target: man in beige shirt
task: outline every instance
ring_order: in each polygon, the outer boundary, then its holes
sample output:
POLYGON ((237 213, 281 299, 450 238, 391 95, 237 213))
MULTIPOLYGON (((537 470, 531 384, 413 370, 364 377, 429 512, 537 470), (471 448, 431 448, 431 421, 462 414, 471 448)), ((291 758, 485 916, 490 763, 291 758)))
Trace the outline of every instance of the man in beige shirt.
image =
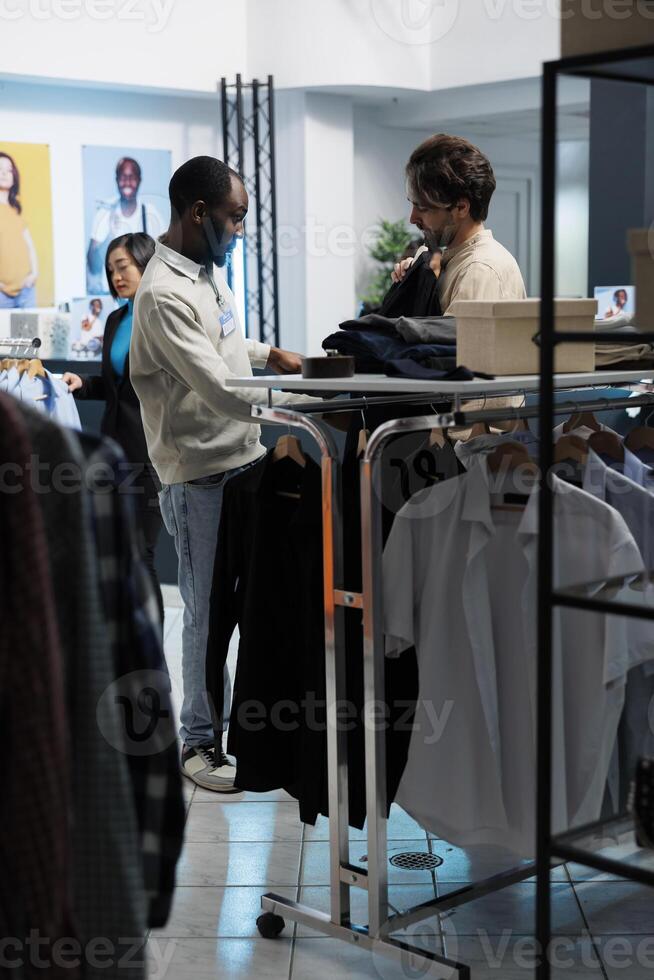
MULTIPOLYGON (((450 315, 450 309, 455 300, 484 300, 521 299, 526 297, 525 285, 516 260, 493 236, 484 224, 496 183, 491 164, 480 150, 463 138, 437 133, 415 149, 406 167, 407 195, 412 207, 409 221, 423 232, 427 248, 436 255, 441 252, 439 290, 443 315, 450 315)), ((401 280, 414 260, 407 259, 395 266, 392 276, 393 281, 401 280)))
MULTIPOLYGON (((149 455, 161 481, 160 503, 165 527, 174 538, 179 561, 178 580, 184 605, 182 638, 183 702, 181 711, 182 767, 185 776, 204 788, 221 792, 234 792, 234 768, 223 752, 214 751, 214 735, 226 726, 231 697, 229 674, 225 671, 224 712, 216 705, 213 716, 208 703, 205 670, 214 557, 225 481, 264 456, 259 427, 251 422, 251 406, 265 398, 260 389, 226 387, 229 376, 251 376, 253 365, 281 373, 300 372, 301 357, 244 337, 234 296, 220 270, 237 238, 241 237, 249 199, 241 178, 222 162, 206 156, 189 160, 174 174, 170 184, 171 224, 146 268, 136 297, 130 351, 130 377, 139 399, 149 455)), ((276 392, 274 402, 292 403, 306 398, 276 392)))

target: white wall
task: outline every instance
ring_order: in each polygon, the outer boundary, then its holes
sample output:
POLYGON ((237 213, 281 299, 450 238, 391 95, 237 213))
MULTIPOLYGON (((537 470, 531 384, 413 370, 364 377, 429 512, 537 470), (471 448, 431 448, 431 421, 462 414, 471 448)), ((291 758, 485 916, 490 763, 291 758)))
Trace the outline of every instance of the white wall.
POLYGON ((431 89, 439 89, 541 75, 541 62, 560 58, 560 21, 556 13, 558 3, 554 0, 443 0, 432 5, 431 31, 435 41, 431 46, 431 89))
POLYGON ((306 97, 303 92, 285 91, 275 93, 275 105, 277 193, 279 291, 281 345, 287 349, 304 352, 306 340, 307 294, 304 233, 305 217, 305 127, 306 97))
POLYGON ((359 86, 395 87, 422 90, 430 89, 429 46, 398 43, 395 25, 397 0, 247 0, 248 22, 248 70, 252 76, 274 74, 277 88, 359 86))
POLYGON ((85 295, 85 252, 82 180, 82 144, 109 145, 171 150, 173 170, 191 156, 202 154, 221 155, 222 137, 217 126, 219 115, 217 101, 124 94, 59 87, 3 83, 0 92, 0 131, 5 140, 50 144, 52 174, 56 302, 85 295))
POLYGON ((218 78, 240 72, 246 77, 274 75, 278 88, 332 88, 360 86, 430 91, 483 82, 539 75, 541 61, 559 56, 559 22, 548 12, 555 0, 412 0, 135 0, 0 0, 0 27, 3 43, 2 74, 179 91, 213 93, 218 78))
POLYGON ((220 77, 247 71, 246 0, 0 0, 0 30, 2 38, 2 74, 28 76, 171 90, 213 92, 220 77))
POLYGON ((556 293, 560 296, 586 296, 588 288, 589 225, 589 142, 585 140, 571 141, 559 143, 557 162, 556 241, 556 293))
POLYGON ((306 302, 306 353, 312 354, 322 353, 321 341, 337 329, 339 322, 355 315, 354 256, 354 150, 351 100, 343 97, 320 95, 307 95, 305 125, 306 302))
POLYGON ((366 244, 373 240, 375 231, 381 218, 393 221, 407 220, 410 212, 405 190, 404 169, 409 156, 413 149, 430 134, 426 131, 396 129, 380 126, 376 121, 375 114, 363 108, 357 107, 354 117, 354 165, 355 229, 358 243, 355 269, 357 297, 361 297, 366 288, 372 274, 378 266, 369 256, 366 244))

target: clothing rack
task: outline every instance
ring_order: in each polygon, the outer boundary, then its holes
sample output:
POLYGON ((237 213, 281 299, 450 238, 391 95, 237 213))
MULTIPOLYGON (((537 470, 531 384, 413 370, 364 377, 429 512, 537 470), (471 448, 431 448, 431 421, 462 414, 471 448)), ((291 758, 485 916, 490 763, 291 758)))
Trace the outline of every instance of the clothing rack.
POLYGON ((5 347, 12 347, 11 351, 4 355, 8 357, 22 357, 20 358, 34 357, 38 349, 41 345, 41 339, 37 337, 30 340, 23 338, 8 338, 0 339, 0 348, 5 347))
MULTIPOLYGON (((374 475, 385 443, 393 434, 468 425, 474 422, 534 418, 543 413, 541 405, 460 410, 465 399, 480 397, 478 389, 468 395, 470 382, 449 383, 446 399, 435 381, 434 391, 390 396, 388 404, 414 405, 449 400, 451 411, 391 420, 379 426, 371 435, 361 461, 362 591, 347 591, 343 578, 341 473, 336 442, 325 420, 313 417, 328 408, 337 411, 334 400, 298 405, 292 408, 252 406, 252 418, 259 423, 299 427, 313 437, 320 449, 323 493, 323 552, 329 801, 330 877, 330 913, 325 913, 272 893, 262 896, 263 914, 257 922, 262 936, 272 938, 280 933, 287 919, 380 954, 440 980, 470 980, 470 967, 390 935, 441 912, 445 913, 533 876, 539 864, 530 862, 460 888, 408 910, 389 914, 386 797, 386 742, 380 725, 365 724, 367 832, 367 868, 350 863, 349 840, 347 734, 338 729, 336 707, 345 697, 344 609, 357 608, 363 611, 364 651, 364 699, 366 715, 383 696, 385 670, 381 599, 382 552, 381 507, 374 489, 374 475), (368 925, 352 922, 350 889, 356 887, 368 892, 368 925)), ((550 407, 552 415, 654 405, 654 390, 631 398, 601 399, 579 402, 570 399, 550 407)), ((259 387, 295 387, 289 379, 258 377, 259 387)), ((608 381, 594 374, 576 387, 603 388, 608 381)), ((496 398, 503 383, 488 382, 484 398, 496 398)), ((230 379, 229 387, 251 386, 252 378, 230 379)), ((350 400, 339 402, 337 410, 348 413, 355 408, 350 400)), ((402 391, 400 379, 388 379, 388 391, 402 391)), ((623 372, 626 385, 639 384, 634 372, 623 372)), ((341 393, 347 393, 352 379, 341 379, 341 393)), ((618 384, 617 371, 610 380, 618 384)))

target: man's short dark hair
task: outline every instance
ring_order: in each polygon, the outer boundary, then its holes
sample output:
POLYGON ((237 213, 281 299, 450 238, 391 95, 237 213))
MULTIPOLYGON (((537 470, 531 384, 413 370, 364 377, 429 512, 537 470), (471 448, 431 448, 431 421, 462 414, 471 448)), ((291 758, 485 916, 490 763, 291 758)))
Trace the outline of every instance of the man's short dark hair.
POLYGON ((496 182, 492 167, 486 156, 476 147, 464 138, 442 134, 438 134, 429 138, 414 150, 406 167, 406 175, 415 203, 425 207, 440 205, 454 206, 462 197, 470 202, 470 214, 474 221, 482 221, 487 218, 490 201, 496 187, 496 182))
POLYGON ((116 180, 119 180, 121 172, 126 164, 131 164, 140 183, 142 179, 142 173, 140 165, 134 158, 128 157, 123 157, 118 162, 116 168, 116 180))
POLYGON ((180 216, 195 202, 201 200, 211 207, 220 206, 230 194, 232 178, 236 177, 240 182, 241 176, 223 162, 215 158, 207 156, 198 156, 187 161, 174 173, 169 185, 169 194, 171 206, 180 216))

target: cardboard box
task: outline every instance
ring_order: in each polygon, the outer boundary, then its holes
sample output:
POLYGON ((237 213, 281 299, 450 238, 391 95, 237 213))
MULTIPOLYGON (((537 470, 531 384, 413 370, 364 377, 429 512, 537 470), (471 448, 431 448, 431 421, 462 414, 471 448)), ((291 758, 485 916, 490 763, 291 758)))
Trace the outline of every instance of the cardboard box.
POLYGON ((631 229, 628 234, 628 245, 632 258, 632 278, 636 288, 636 309, 634 324, 637 328, 643 331, 654 331, 654 229, 631 229))
POLYGON ((650 44, 654 44, 654 0, 561 0, 561 41, 562 57, 597 53, 650 44))
MULTIPOLYGON (((457 365, 496 375, 512 375, 535 374, 539 372, 539 346, 532 340, 540 328, 540 299, 483 302, 475 301, 458 301, 453 304, 452 312, 457 322, 457 365)), ((563 331, 593 331, 598 302, 590 299, 555 299, 556 329, 563 331)), ((591 343, 573 343, 557 346, 555 353, 555 373, 592 372, 595 368, 595 345, 591 343)))

